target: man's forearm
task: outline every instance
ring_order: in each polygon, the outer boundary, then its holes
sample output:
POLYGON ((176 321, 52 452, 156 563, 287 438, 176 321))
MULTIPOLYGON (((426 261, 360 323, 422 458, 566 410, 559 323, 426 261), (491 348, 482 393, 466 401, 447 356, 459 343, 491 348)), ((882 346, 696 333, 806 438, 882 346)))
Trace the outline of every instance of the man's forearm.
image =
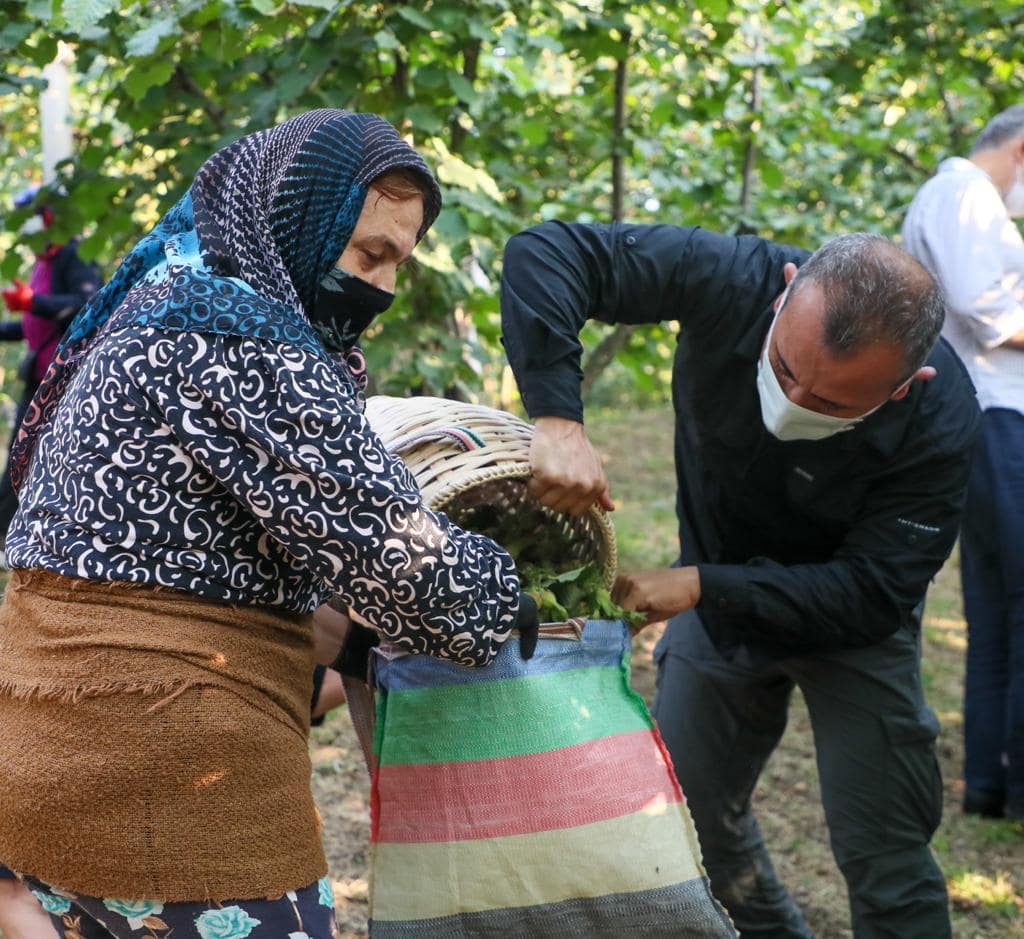
POLYGON ((812 564, 784 565, 764 559, 756 559, 744 565, 697 564, 701 586, 698 610, 713 640, 721 630, 740 641, 789 650, 794 654, 829 651, 868 646, 885 638, 900 626, 899 598, 888 592, 880 578, 864 578, 865 571, 855 572, 847 562, 836 560, 812 564))

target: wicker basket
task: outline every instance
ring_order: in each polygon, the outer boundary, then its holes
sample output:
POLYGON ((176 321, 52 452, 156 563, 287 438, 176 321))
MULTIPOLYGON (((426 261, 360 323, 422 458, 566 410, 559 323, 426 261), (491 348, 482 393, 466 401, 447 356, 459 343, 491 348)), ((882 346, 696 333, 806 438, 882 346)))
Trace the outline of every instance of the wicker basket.
POLYGON ((375 395, 367 400, 366 417, 389 451, 402 458, 417 481, 426 502, 433 510, 445 512, 457 525, 474 509, 487 506, 511 513, 526 505, 550 519, 545 535, 552 540, 558 533, 564 542, 566 559, 598 563, 607 587, 614 582, 617 560, 613 528, 604 510, 596 506, 581 518, 541 507, 527 492, 532 425, 508 413, 487 407, 431 397, 401 398, 375 395))

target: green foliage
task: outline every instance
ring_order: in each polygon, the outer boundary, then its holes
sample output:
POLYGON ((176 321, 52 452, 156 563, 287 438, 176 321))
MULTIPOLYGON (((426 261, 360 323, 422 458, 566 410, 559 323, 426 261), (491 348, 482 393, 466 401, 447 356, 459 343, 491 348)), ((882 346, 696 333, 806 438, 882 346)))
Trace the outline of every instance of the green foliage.
POLYGON ((646 616, 642 613, 627 611, 612 600, 610 592, 603 582, 601 571, 594 562, 588 563, 565 571, 554 565, 517 564, 523 588, 537 603, 539 618, 541 623, 561 623, 577 617, 594 620, 624 620, 634 630, 646 625, 646 616))
MULTIPOLYGON (((964 151, 988 115, 1020 98, 1024 82, 1017 44, 1024 22, 1024 10, 1016 0, 966 4, 951 0, 878 0, 667 3, 608 0, 425 0, 413 3, 353 3, 348 0, 189 0, 151 4, 106 0, 0 0, 0 130, 0 198, 3 202, 38 175, 38 99, 42 71, 63 41, 75 48, 75 160, 62 168, 59 234, 87 231, 84 249, 111 270, 119 257, 184 192, 202 160, 236 137, 310 108, 326 106, 376 111, 394 122, 431 159, 445 187, 446 209, 421 248, 419 264, 368 352, 380 390, 446 392, 495 398, 501 390, 503 361, 496 298, 502 247, 511 233, 545 218, 612 220, 612 159, 624 161, 623 215, 627 220, 698 224, 722 231, 753 231, 812 248, 831 234, 858 228, 895 235, 912 193, 944 156, 964 151), (626 61, 625 129, 613 132, 615 70, 626 61)), ((639 332, 594 395, 663 396, 672 331, 655 328, 639 332)), ((13 248, 19 217, 7 212, 0 233, 0 276, 8 278, 24 268, 26 257, 13 248)))
POLYGON ((644 614, 627 611, 613 601, 599 565, 593 560, 580 559, 578 551, 579 545, 564 525, 552 524, 552 513, 535 503, 525 502, 510 509, 488 504, 467 508, 449 506, 449 514, 460 527, 485 535, 503 547, 515 561, 522 587, 536 601, 541 623, 563 622, 578 617, 589 619, 622 619, 635 629, 646 623, 644 614))

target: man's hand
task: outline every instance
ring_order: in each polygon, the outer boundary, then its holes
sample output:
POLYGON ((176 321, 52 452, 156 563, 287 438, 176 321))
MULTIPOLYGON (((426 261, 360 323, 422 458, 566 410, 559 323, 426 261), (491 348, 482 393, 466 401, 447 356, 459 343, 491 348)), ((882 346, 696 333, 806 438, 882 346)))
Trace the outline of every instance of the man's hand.
POLYGON ((635 610, 647 614, 648 623, 666 620, 678 613, 692 608, 699 602, 701 594, 698 568, 692 566, 623 574, 618 577, 612 591, 613 600, 627 610, 635 610))
POLYGON ((536 422, 530 453, 531 477, 528 487, 528 492, 542 504, 554 510, 580 516, 585 514, 595 502, 609 512, 614 508, 609 485, 600 457, 587 437, 583 425, 571 420, 555 417, 541 417, 536 422))
POLYGON ((1003 342, 1001 347, 1019 351, 1024 351, 1024 329, 1003 342))
POLYGON ((7 308, 12 312, 29 312, 34 294, 32 288, 22 281, 14 279, 14 285, 12 289, 2 291, 2 295, 7 308))

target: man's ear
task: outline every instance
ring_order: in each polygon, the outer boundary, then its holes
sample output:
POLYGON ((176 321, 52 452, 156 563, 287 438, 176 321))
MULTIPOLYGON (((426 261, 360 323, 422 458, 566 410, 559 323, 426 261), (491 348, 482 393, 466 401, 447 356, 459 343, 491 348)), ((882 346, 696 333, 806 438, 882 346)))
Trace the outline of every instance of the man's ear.
POLYGON ((774 312, 778 312, 781 306, 782 301, 785 296, 787 291, 797 272, 797 267, 793 262, 788 262, 784 264, 783 273, 786 287, 775 299, 772 305, 774 312))
POLYGON ((906 396, 912 384, 917 381, 928 382, 937 376, 937 370, 931 366, 923 366, 916 371, 913 376, 905 382, 890 396, 890 400, 896 401, 900 400, 906 396))

